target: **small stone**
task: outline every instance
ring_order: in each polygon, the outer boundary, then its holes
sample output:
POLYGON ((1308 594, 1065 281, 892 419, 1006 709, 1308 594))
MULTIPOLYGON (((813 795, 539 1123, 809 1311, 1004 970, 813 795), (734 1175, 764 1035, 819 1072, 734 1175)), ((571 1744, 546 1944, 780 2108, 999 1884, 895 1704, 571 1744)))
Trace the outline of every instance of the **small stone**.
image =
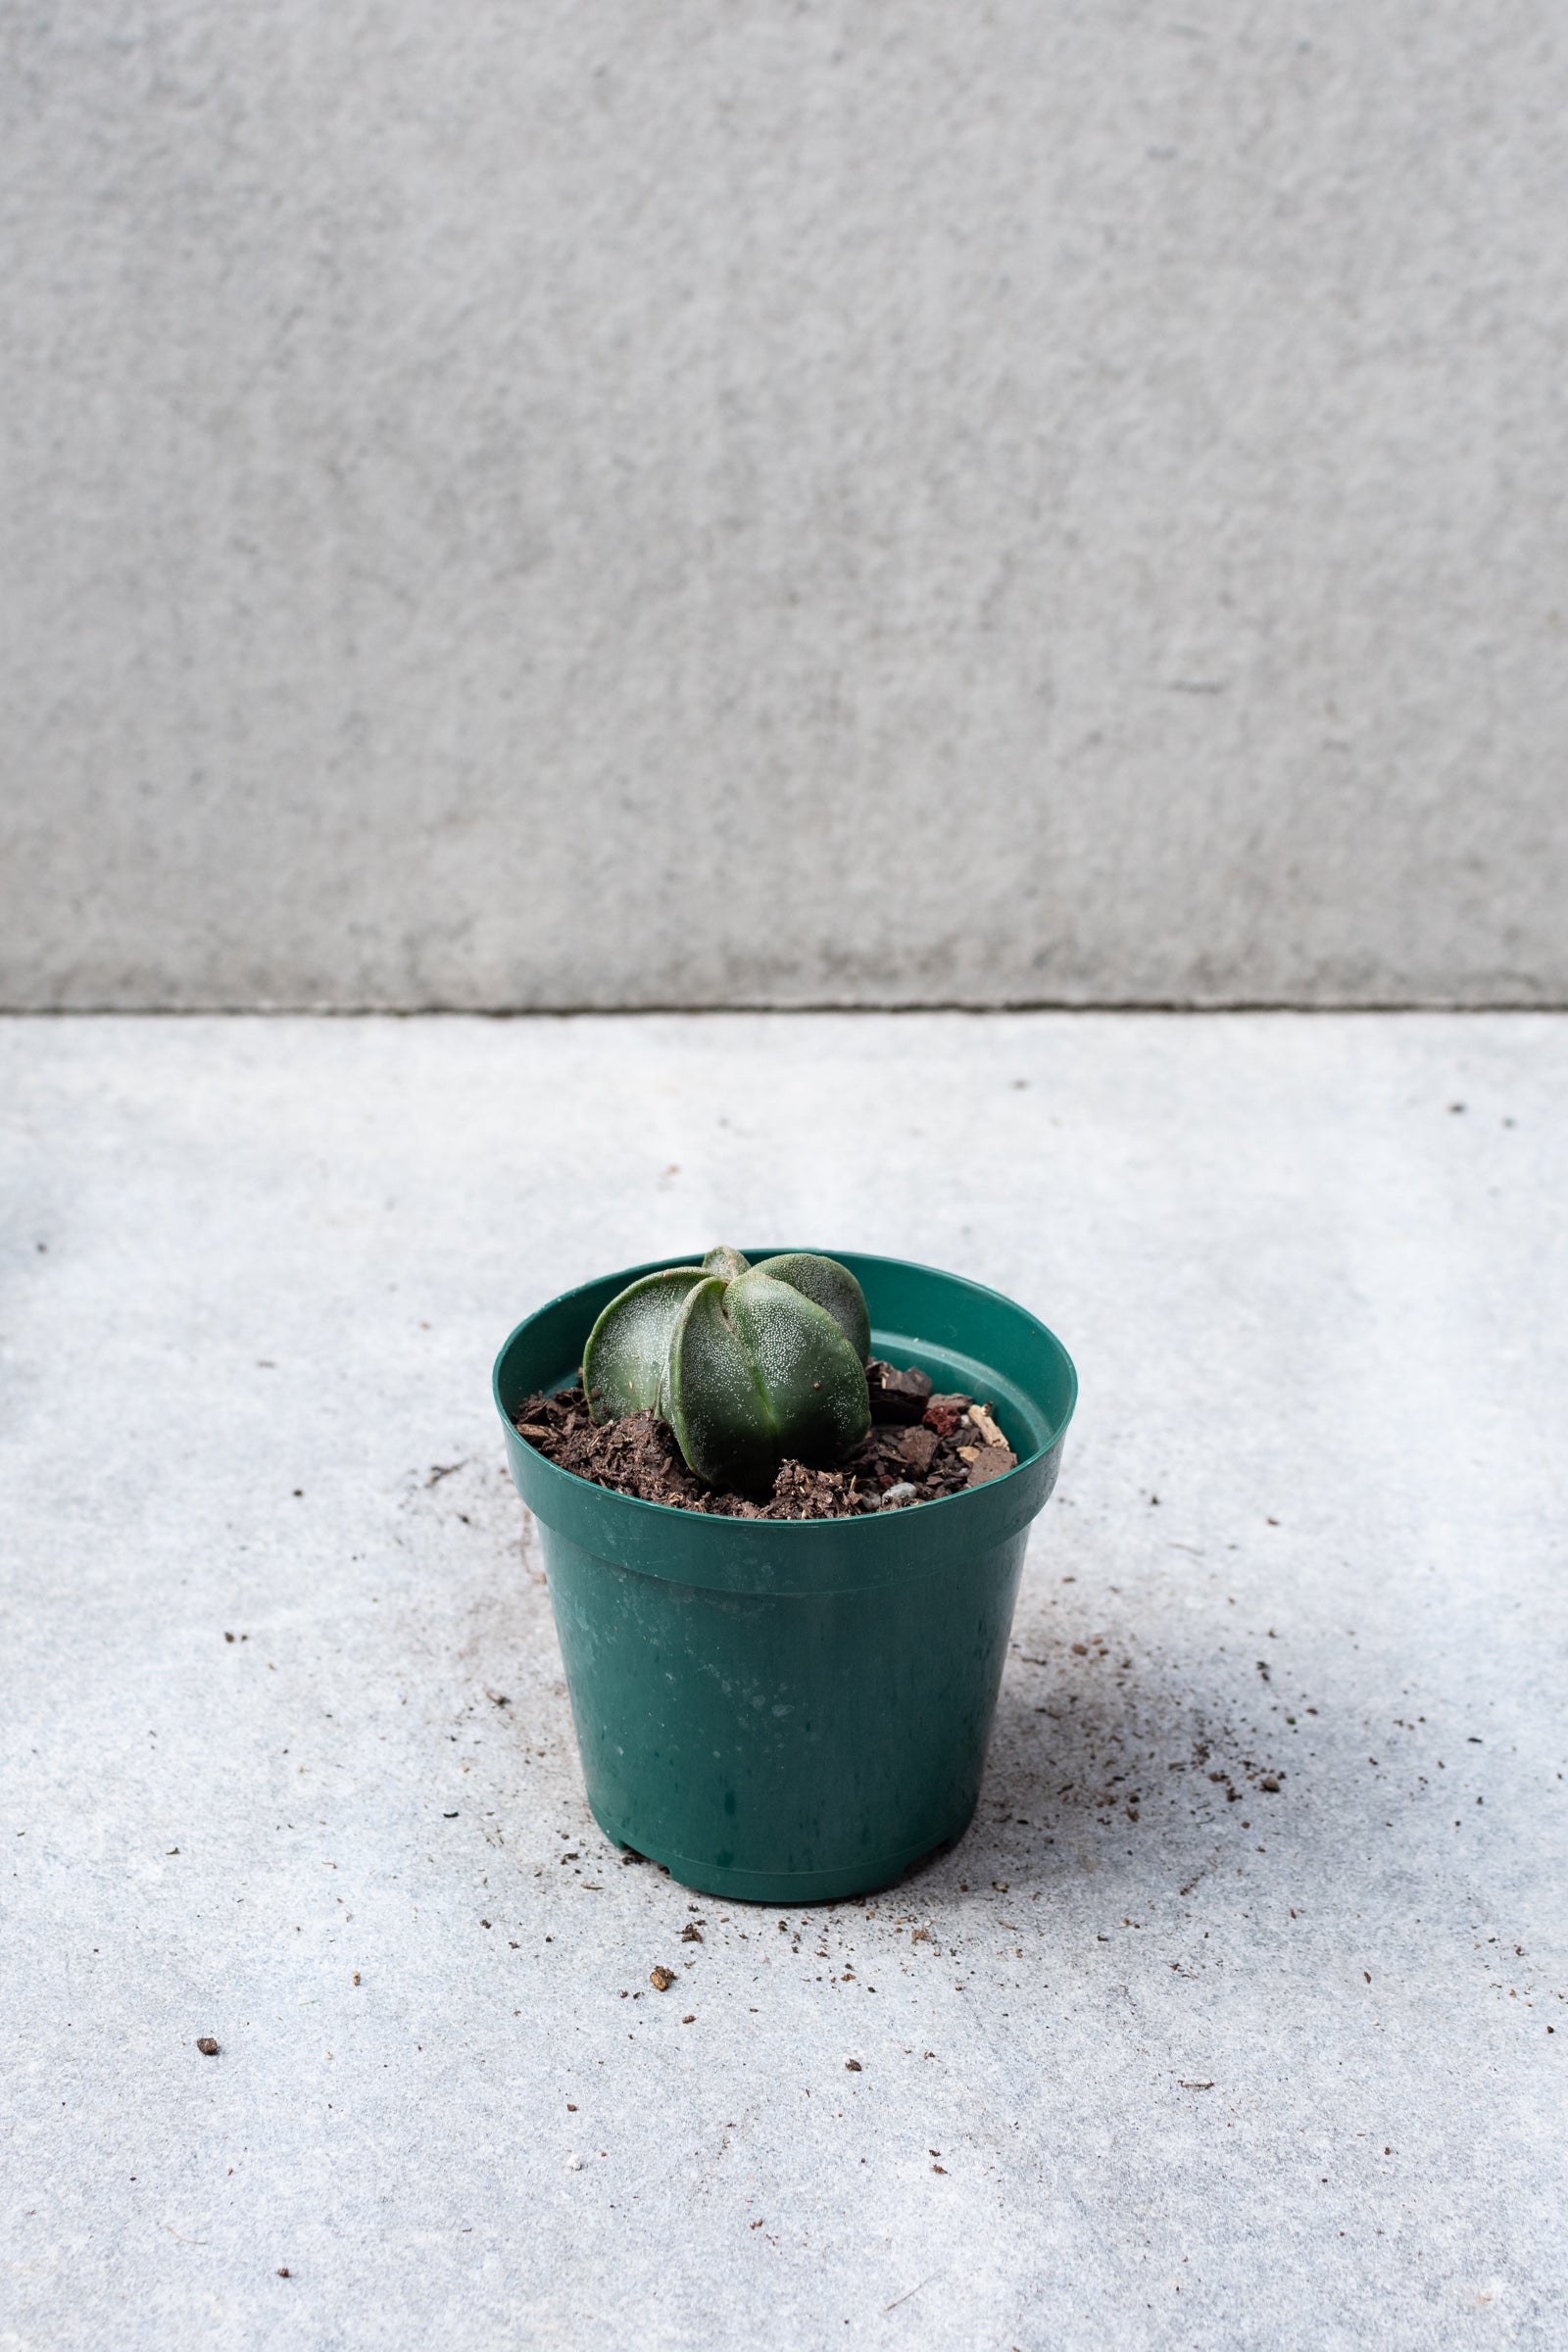
POLYGON ((969 1465, 967 1484, 970 1488, 989 1482, 1004 1475, 1015 1466, 1017 1458, 1012 1449, 1004 1446, 987 1446, 981 1448, 969 1465))
POLYGON ((940 1441, 934 1431, 922 1425, 908 1426, 901 1432, 897 1456, 914 1479, 923 1479, 929 1472, 940 1441))
POLYGON ((1261 1780, 1260 1787, 1263 1791, 1277 1793, 1280 1789, 1280 1781, 1271 1775, 1261 1780))
POLYGON ((902 1481, 887 1489, 881 1499, 881 1508, 900 1507, 913 1501, 916 1495, 915 1486, 906 1481, 902 1481))
POLYGON ((1001 1430, 986 1407, 974 1404, 969 1410, 967 1417, 969 1424, 979 1432, 985 1444, 992 1446, 1004 1446, 1006 1442, 1001 1430))
POLYGON ((929 1376, 915 1368, 901 1370, 874 1357, 867 1365, 867 1387, 873 1422, 915 1424, 921 1420, 932 1392, 932 1384, 929 1376))
POLYGON ((217 2056, 220 2052, 220 2045, 217 2039, 209 2034, 197 2038, 196 2046, 199 2052, 206 2056, 217 2056))
POLYGON ((651 1972, 649 1981, 655 1988, 662 1991, 666 1989, 676 1981, 674 1972, 662 1965, 658 1965, 651 1972))
POLYGON ((932 1396, 923 1416, 925 1426, 935 1430, 939 1436, 950 1436, 957 1428, 973 1401, 970 1396, 956 1393, 932 1396))
POLYGON ((863 2071, 860 2061, 851 2059, 845 2062, 846 2071, 859 2072, 863 2071))

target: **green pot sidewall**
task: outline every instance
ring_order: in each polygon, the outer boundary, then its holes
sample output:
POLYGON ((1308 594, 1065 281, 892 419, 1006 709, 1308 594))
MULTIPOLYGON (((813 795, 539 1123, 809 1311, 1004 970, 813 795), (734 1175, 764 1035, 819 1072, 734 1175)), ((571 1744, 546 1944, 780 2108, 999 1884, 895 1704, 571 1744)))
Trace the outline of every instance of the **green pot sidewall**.
POLYGON ((514 1484, 538 1520, 590 1804, 606 1836, 662 1864, 687 1885, 734 1899, 797 1903, 872 1889, 967 1826, 977 1796, 1030 1523, 1053 1490, 1077 1385, 1065 1348, 1042 1323, 997 1292, 904 1260, 833 1252, 856 1273, 868 1299, 875 1354, 930 1372, 935 1386, 987 1398, 1020 1461, 1004 1477, 938 1502, 845 1521, 739 1521, 638 1501, 564 1472, 517 1436, 512 1419, 530 1396, 572 1383, 596 1314, 629 1282, 670 1260, 623 1270, 555 1299, 515 1328, 498 1356, 494 1385, 514 1484))

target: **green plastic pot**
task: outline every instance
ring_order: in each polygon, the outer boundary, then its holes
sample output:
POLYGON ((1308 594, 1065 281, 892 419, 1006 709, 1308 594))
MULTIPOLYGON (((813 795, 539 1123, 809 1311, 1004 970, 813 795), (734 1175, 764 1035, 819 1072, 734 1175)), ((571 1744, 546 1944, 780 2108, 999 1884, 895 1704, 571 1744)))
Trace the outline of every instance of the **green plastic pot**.
POLYGON ((498 1356, 493 1383, 514 1481, 538 1521, 590 1805, 602 1832, 710 1896, 794 1905, 874 1890, 966 1829, 976 1804, 1030 1524, 1052 1494, 1076 1395, 1075 1369, 1059 1341, 1027 1311, 982 1285, 900 1259, 836 1252, 866 1293, 875 1355, 928 1372, 936 1389, 987 1398, 1019 1462, 1003 1477, 938 1501, 839 1521, 750 1521, 684 1511, 616 1494, 555 1466, 517 1435, 513 1421, 530 1396, 576 1381, 585 1339, 601 1309, 631 1281, 673 1260, 627 1268, 561 1296, 516 1326, 498 1356))

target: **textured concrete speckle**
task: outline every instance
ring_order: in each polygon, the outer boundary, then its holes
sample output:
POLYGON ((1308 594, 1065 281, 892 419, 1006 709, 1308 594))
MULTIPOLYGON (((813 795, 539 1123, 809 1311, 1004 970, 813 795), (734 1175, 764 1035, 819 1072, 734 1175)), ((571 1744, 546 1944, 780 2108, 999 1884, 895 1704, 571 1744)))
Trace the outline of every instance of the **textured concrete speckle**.
POLYGON ((33 2347, 509 2345, 1046 2347, 1555 2346, 1565 2286, 1560 2072, 1568 2057, 1561 1538, 1568 1022, 1546 1018, 752 1016, 571 1021, 67 1021, 0 1023, 3 1382, 5 1991, 13 2059, 4 2153, 5 2342, 33 2347), (487 1384, 491 1352, 515 1317, 577 1278, 741 1230, 906 1252, 1001 1284, 1062 1331, 1084 1379, 1061 1483, 1032 1545, 979 1818, 965 1841, 884 1896, 805 1913, 716 1903, 609 1850, 586 1812, 536 1539, 505 1475, 487 1384))
POLYGON ((1431 0, 1291 11, 951 7, 564 6, 467 13, 411 0, 236 9, 213 0, 24 0, 8 11, 0 90, 0 200, 9 263, 0 383, 3 552, 0 1004, 515 1006, 858 1002, 1568 1002, 1564 465, 1563 19, 1431 0))

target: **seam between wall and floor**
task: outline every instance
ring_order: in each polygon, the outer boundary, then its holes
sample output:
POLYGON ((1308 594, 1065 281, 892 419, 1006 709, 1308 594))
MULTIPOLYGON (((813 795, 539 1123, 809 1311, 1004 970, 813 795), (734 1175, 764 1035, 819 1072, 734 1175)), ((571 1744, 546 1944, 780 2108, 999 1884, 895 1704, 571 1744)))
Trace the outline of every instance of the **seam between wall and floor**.
POLYGON ((799 1002, 604 1004, 492 1006, 443 1003, 414 1004, 308 1002, 218 1003, 192 1005, 99 1004, 61 1005, 0 1004, 0 1020, 268 1018, 390 1019, 461 1018, 495 1021, 610 1018, 791 1016, 831 1014, 847 1017, 950 1013, 981 1018, 999 1014, 1048 1013, 1089 1018, 1141 1014, 1199 1019, 1219 1014, 1348 1016, 1559 1015, 1568 1012, 1568 1000, 1514 999, 1479 1002, 1437 999, 1318 1001, 1239 998, 1204 1000, 1132 999, 1086 1002, 1046 999, 854 1001, 805 1000, 799 1002))

